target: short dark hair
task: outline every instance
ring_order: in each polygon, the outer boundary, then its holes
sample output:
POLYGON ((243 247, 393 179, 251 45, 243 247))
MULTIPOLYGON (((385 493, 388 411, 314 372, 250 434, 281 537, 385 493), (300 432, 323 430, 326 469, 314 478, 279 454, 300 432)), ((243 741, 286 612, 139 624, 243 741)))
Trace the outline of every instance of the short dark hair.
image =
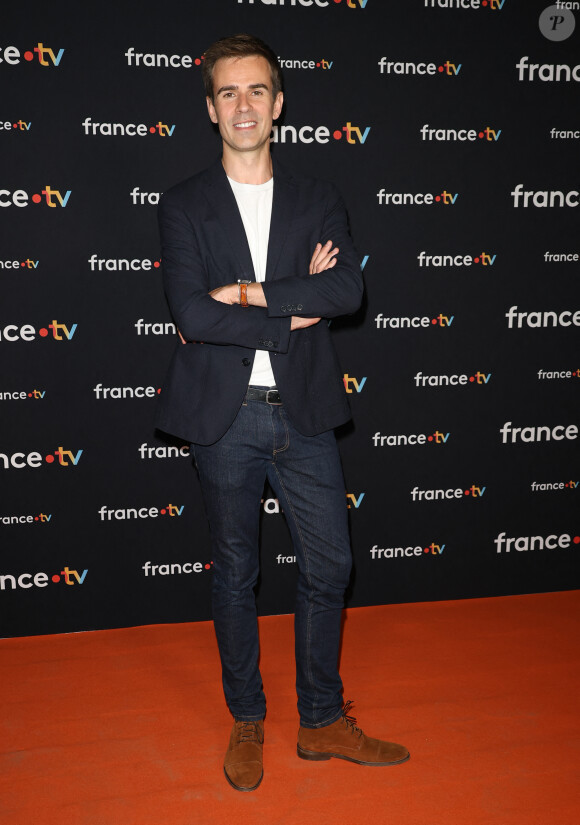
POLYGON ((223 58, 240 58, 258 55, 264 57, 269 62, 272 84, 272 94, 275 99, 283 87, 282 74, 277 57, 270 47, 262 40, 250 34, 242 33, 220 39, 215 42, 205 51, 202 66, 202 74, 206 95, 213 102, 214 98, 213 83, 213 73, 216 62, 223 58))

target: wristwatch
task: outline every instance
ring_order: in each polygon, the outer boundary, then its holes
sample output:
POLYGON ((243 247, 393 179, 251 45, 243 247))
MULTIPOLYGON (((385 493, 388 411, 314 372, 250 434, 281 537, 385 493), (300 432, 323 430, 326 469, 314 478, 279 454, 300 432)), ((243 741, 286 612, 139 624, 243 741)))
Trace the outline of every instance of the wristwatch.
POLYGON ((238 286, 238 292, 239 304, 243 307, 248 307, 249 305, 247 299, 247 286, 252 283, 252 280, 239 279, 237 280, 238 286))

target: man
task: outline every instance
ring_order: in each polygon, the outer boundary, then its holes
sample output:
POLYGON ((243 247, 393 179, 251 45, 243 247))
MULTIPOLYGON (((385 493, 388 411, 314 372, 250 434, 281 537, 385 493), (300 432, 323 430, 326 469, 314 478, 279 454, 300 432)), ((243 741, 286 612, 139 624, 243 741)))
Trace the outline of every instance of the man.
POLYGON ((224 764, 226 778, 237 791, 252 791, 261 783, 265 701, 258 664, 259 649, 254 589, 258 574, 258 538, 260 503, 266 477, 279 498, 291 532, 299 572, 295 616, 298 709, 300 716, 298 756, 314 761, 338 757, 362 764, 394 764, 409 758, 405 747, 367 738, 346 713, 338 668, 341 616, 351 565, 344 483, 333 429, 350 418, 340 371, 325 319, 353 312, 359 307, 363 288, 358 258, 349 236, 344 206, 333 186, 289 173, 270 156, 271 123, 282 113, 281 73, 274 53, 261 41, 246 34, 219 40, 206 51, 203 68, 209 118, 219 127, 223 149, 220 162, 166 192, 159 207, 165 289, 181 337, 161 397, 160 428, 190 441, 200 479, 210 530, 214 566, 212 596, 213 617, 221 660, 225 699, 235 719, 224 764))

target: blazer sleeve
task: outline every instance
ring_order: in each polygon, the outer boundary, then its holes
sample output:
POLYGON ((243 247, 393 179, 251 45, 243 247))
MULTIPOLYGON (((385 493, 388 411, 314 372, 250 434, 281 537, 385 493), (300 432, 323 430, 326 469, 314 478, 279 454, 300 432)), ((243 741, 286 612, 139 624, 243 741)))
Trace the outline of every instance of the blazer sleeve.
POLYGON ((339 250, 335 267, 311 276, 308 271, 286 277, 264 282, 262 286, 266 297, 269 317, 286 317, 290 315, 333 318, 341 315, 354 313, 360 306, 364 289, 361 269, 358 256, 349 233, 347 213, 342 199, 334 186, 330 186, 330 191, 327 201, 319 239, 323 244, 329 239, 339 250))
POLYGON ((163 282, 170 309, 178 329, 186 340, 223 345, 236 345, 248 348, 286 353, 289 345, 291 319, 287 317, 271 317, 266 308, 226 305, 209 297, 209 279, 199 248, 193 223, 181 205, 172 202, 170 198, 163 196, 160 202, 158 214, 162 252, 163 282))

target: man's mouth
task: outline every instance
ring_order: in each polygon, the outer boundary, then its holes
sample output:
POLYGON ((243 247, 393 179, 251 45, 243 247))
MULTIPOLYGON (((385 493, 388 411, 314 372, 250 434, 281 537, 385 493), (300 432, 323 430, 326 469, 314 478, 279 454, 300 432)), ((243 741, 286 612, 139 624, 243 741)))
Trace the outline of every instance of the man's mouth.
POLYGON ((257 121, 245 121, 247 122, 243 122, 234 124, 234 128, 239 129, 245 129, 250 128, 257 125, 257 121))

